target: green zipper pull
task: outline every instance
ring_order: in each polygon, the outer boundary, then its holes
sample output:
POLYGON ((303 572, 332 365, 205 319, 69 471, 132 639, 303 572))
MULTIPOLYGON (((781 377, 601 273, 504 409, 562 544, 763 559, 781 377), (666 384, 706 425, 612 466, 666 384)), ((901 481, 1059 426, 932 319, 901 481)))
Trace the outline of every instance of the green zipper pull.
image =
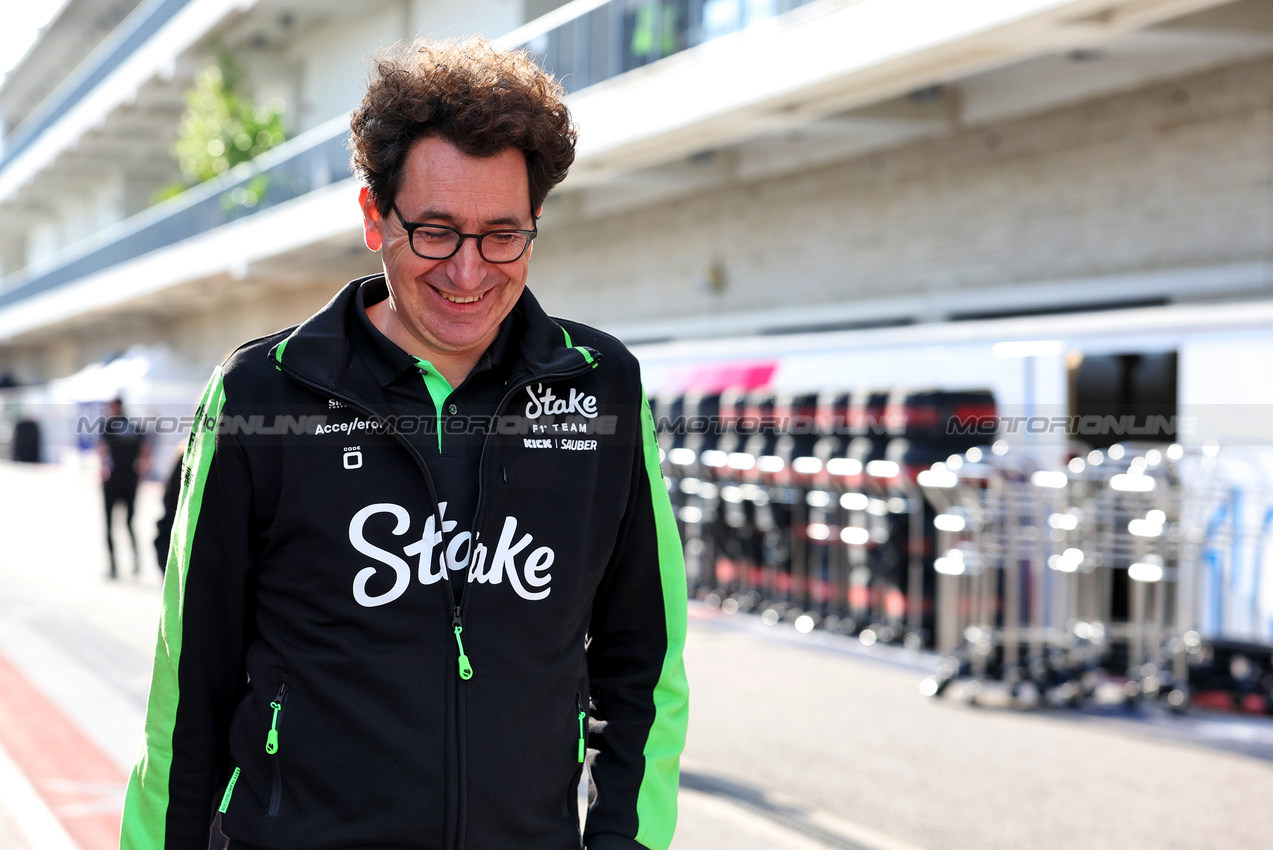
POLYGON ((454 632, 456 639, 459 652, 458 665, 460 679, 467 681, 473 677, 473 670, 469 660, 465 652, 461 636, 463 630, 461 625, 454 625, 454 632))
POLYGON ((277 727, 278 717, 282 707, 280 702, 275 701, 269 704, 273 710, 273 716, 270 729, 267 736, 266 753, 272 755, 278 752, 278 736, 277 727))
POLYGON ((585 760, 586 751, 585 744, 585 722, 587 717, 587 713, 584 708, 583 701, 581 694, 576 693, 576 707, 578 711, 579 730, 578 751, 578 762, 582 764, 585 760))

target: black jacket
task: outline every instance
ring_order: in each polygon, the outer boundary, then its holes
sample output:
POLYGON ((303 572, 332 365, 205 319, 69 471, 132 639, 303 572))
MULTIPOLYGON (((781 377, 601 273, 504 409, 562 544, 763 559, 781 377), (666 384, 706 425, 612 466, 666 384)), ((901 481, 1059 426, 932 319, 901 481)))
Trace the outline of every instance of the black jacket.
POLYGON ((619 342, 593 329, 548 318, 528 291, 517 303, 522 328, 499 419, 485 439, 473 536, 464 540, 438 508, 446 493, 401 434, 414 423, 386 418, 382 392, 349 344, 346 321, 359 280, 301 326, 242 346, 212 375, 187 449, 146 724, 146 747, 129 783, 123 819, 123 849, 204 850, 217 808, 232 845, 267 850, 381 848, 569 850, 580 846, 576 791, 585 745, 596 751, 591 770, 595 794, 582 840, 590 850, 668 846, 675 824, 679 758, 687 725, 687 689, 682 662, 686 600, 683 562, 636 361, 619 342), (450 581, 468 580, 457 610, 450 581))

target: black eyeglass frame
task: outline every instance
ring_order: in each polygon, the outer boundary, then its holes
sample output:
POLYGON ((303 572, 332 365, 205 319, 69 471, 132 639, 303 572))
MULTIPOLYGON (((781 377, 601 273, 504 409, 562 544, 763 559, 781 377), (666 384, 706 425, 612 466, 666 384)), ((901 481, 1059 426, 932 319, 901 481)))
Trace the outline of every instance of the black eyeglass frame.
POLYGON ((520 261, 538 234, 537 228, 527 230, 506 228, 493 230, 478 234, 464 233, 455 228, 449 226, 424 222, 408 222, 394 203, 391 206, 407 233, 409 245, 413 253, 422 259, 435 260, 444 260, 449 259, 459 252, 465 240, 471 238, 476 241, 479 254, 485 262, 496 264, 506 264, 520 261), (414 232, 422 227, 426 227, 453 232, 460 237, 453 251, 445 256, 433 257, 421 253, 414 245, 414 232), (525 236, 527 240, 522 250, 516 257, 506 260, 492 260, 487 258, 483 250, 483 241, 488 235, 515 233, 525 236))

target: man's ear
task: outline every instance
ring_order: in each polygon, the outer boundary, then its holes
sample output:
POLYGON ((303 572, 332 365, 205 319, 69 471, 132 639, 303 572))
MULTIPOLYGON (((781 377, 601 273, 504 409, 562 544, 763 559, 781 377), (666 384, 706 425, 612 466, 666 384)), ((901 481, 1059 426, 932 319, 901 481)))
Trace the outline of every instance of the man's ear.
MULTIPOLYGON (((537 228, 538 220, 541 217, 543 210, 542 204, 533 214, 533 218, 532 227, 537 228)), ((533 253, 534 244, 533 242, 527 247, 526 259, 529 259, 533 253)))
POLYGON ((383 235, 382 230, 383 220, 372 196, 367 187, 363 187, 359 194, 359 200, 363 215, 364 241, 368 248, 373 251, 379 251, 383 244, 383 235))

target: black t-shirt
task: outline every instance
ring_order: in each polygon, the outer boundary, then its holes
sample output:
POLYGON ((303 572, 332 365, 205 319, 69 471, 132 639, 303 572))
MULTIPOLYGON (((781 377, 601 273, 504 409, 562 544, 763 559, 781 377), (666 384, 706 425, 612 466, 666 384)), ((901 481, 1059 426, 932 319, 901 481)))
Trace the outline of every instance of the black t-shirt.
MULTIPOLYGON (((454 535, 470 531, 477 507, 480 461, 487 427, 505 393, 519 322, 514 311, 503 322, 494 340, 462 383, 447 394, 442 406, 440 428, 434 399, 423 375, 432 365, 406 353, 376 328, 366 313, 366 308, 385 299, 388 293, 382 278, 362 283, 349 323, 355 357, 362 358, 382 388, 390 409, 386 413, 399 417, 418 418, 424 427, 404 430, 404 434, 423 459, 434 482, 440 506, 444 502, 442 551, 454 535)), ((460 599, 466 573, 458 570, 452 573, 455 598, 460 599)))
POLYGON ((102 439, 107 448, 111 474, 105 486, 112 487, 137 483, 138 479, 136 464, 141 452, 144 436, 125 416, 111 416, 105 420, 102 439))

